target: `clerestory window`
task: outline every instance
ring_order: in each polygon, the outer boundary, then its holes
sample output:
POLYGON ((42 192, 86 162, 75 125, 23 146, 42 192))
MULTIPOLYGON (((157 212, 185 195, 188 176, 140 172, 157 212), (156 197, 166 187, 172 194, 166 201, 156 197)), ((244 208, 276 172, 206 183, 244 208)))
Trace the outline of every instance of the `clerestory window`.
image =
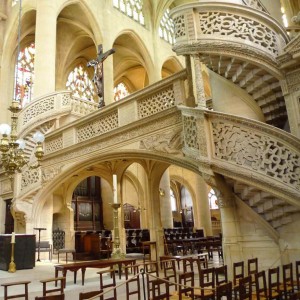
POLYGON ((114 101, 118 101, 127 96, 128 94, 129 96, 129 92, 126 86, 122 81, 121 83, 120 83, 115 87, 114 88, 114 101))
POLYGON ((208 194, 209 203, 210 207, 210 209, 219 209, 217 196, 216 195, 214 190, 212 189, 211 189, 208 194))
POLYGON ((171 10, 167 9, 164 14, 160 22, 159 31, 159 36, 171 44, 174 44, 175 39, 174 30, 174 23, 170 16, 170 11, 171 10))
POLYGON ((142 10, 143 6, 143 1, 141 0, 113 0, 113 6, 134 20, 142 25, 145 25, 145 22, 143 12, 142 10))

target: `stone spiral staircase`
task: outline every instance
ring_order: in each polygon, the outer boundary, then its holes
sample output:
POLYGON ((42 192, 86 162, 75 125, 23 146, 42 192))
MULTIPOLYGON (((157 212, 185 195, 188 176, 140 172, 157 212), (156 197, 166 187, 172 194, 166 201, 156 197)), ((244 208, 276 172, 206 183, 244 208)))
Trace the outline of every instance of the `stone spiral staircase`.
POLYGON ((245 90, 257 103, 261 108, 267 123, 282 129, 287 119, 287 114, 280 82, 284 78, 279 69, 279 65, 276 59, 283 51, 284 46, 288 43, 289 37, 283 28, 266 12, 244 4, 236 4, 213 1, 202 1, 191 5, 183 5, 176 8, 171 12, 175 25, 176 42, 173 49, 179 55, 198 55, 200 59, 207 67, 245 90))

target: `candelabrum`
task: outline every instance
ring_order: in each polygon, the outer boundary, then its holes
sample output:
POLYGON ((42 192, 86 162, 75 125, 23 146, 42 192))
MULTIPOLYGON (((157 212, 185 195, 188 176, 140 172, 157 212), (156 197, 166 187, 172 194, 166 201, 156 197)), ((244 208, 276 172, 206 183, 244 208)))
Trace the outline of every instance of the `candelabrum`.
POLYGON ((16 265, 14 261, 14 249, 15 241, 12 240, 11 243, 11 260, 9 264, 9 267, 8 272, 13 273, 17 272, 16 271, 16 265))
POLYGON ((118 209, 120 208, 121 204, 119 203, 113 203, 112 206, 113 210, 114 232, 113 252, 111 256, 115 259, 118 258, 125 258, 125 254, 121 252, 120 245, 119 226, 118 209))
MULTIPOLYGON (((9 108, 11 112, 11 127, 7 124, 0 124, 0 133, 2 136, 0 143, 1 161, 1 165, 7 173, 9 177, 12 177, 16 172, 20 172, 24 165, 28 164, 28 160, 25 156, 24 150, 25 146, 25 141, 17 138, 17 131, 18 115, 21 110, 20 102, 14 100, 9 108)), ((31 168, 35 168, 39 167, 39 163, 44 154, 42 144, 44 140, 44 135, 38 131, 33 135, 33 139, 36 143, 35 155, 37 159, 37 164, 29 166, 31 168)))

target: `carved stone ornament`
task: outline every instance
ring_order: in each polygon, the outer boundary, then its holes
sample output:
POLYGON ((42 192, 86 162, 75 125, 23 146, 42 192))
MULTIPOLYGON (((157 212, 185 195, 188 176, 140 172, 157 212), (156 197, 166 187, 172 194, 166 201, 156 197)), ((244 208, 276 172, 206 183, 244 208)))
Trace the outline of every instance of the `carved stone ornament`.
POLYGON ((163 152, 173 154, 182 154, 183 138, 181 132, 168 132, 170 133, 165 133, 156 135, 148 138, 140 142, 140 149, 145 149, 147 150, 163 152))
POLYGON ((42 171, 42 179, 43 183, 46 183, 51 180, 61 172, 62 166, 54 166, 56 167, 51 167, 47 168, 42 171))
POLYGON ((243 1, 246 5, 258 10, 262 11, 269 14, 269 13, 266 9, 262 4, 260 0, 243 0, 243 1))

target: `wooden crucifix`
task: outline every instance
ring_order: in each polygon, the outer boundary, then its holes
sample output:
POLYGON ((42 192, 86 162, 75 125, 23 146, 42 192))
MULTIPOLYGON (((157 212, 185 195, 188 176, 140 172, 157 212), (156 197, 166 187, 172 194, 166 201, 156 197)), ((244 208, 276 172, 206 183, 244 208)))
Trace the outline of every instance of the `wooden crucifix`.
POLYGON ((99 103, 98 108, 105 106, 104 97, 103 75, 103 63, 106 58, 112 54, 115 53, 115 49, 113 48, 103 53, 103 47, 101 43, 99 46, 98 44, 98 49, 97 58, 88 62, 86 67, 94 67, 94 75, 92 80, 95 86, 97 94, 99 98, 99 103))

